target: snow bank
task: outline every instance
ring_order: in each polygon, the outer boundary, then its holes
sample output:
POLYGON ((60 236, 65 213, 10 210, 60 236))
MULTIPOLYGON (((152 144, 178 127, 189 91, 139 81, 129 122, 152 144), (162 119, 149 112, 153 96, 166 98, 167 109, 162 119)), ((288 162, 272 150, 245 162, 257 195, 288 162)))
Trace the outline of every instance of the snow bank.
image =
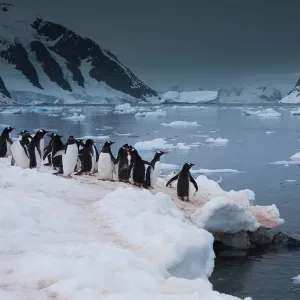
POLYGON ((208 138, 204 141, 207 143, 212 144, 216 146, 221 146, 226 145, 229 141, 229 140, 225 138, 221 138, 219 137, 215 139, 211 137, 209 138, 208 138))
POLYGON ((244 110, 241 112, 245 115, 250 116, 255 116, 263 118, 267 118, 280 117, 282 116, 282 114, 278 112, 271 108, 266 108, 268 109, 258 110, 244 110))
POLYGON ((0 187, 2 191, 0 202, 0 250, 4 258, 0 266, 0 270, 5 288, 0 291, 0 297, 4 299, 87 299, 91 300, 102 299, 133 299, 137 295, 143 299, 171 299, 238 300, 238 298, 214 292, 207 278, 212 272, 214 263, 213 236, 205 230, 194 226, 185 219, 183 214, 168 195, 161 193, 154 195, 148 191, 128 188, 122 183, 101 182, 91 177, 81 176, 74 180, 69 180, 49 174, 46 168, 34 170, 11 167, 8 159, 0 159, 0 187), (199 278, 191 280, 171 276, 167 270, 193 254, 197 254, 199 265, 199 278))
POLYGON ((181 121, 173 121, 175 122, 167 123, 161 123, 162 126, 166 126, 179 128, 192 127, 197 127, 202 126, 198 124, 197 121, 193 122, 181 121))
POLYGON ((64 116, 63 115, 62 119, 69 120, 77 121, 78 120, 83 120, 85 119, 85 115, 76 113, 74 113, 74 114, 70 116, 65 114, 63 114, 64 116))
POLYGON ((175 103, 173 102, 182 103, 201 103, 210 102, 214 101, 217 97, 219 92, 215 91, 196 91, 184 92, 168 91, 161 96, 161 102, 166 103, 175 103))
POLYGON ((160 109, 156 111, 146 112, 139 112, 135 114, 135 117, 144 117, 149 118, 162 117, 166 116, 166 112, 160 109))

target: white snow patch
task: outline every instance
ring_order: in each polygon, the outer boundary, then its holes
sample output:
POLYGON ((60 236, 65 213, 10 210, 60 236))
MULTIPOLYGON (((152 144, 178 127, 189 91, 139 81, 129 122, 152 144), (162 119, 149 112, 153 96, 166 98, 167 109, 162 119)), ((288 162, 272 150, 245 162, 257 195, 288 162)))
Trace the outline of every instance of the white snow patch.
POLYGON ((245 115, 250 116, 255 116, 263 118, 267 118, 280 117, 282 116, 282 114, 278 112, 271 108, 266 108, 268 109, 256 110, 244 110, 241 112, 245 115))
POLYGON ((226 145, 229 141, 228 139, 219 137, 215 139, 211 137, 209 139, 208 137, 205 141, 206 143, 215 145, 216 146, 221 146, 226 145))
POLYGON ((193 122, 183 121, 173 121, 175 122, 167 123, 161 123, 162 126, 166 126, 179 128, 192 127, 197 127, 202 126, 198 124, 197 121, 193 122))

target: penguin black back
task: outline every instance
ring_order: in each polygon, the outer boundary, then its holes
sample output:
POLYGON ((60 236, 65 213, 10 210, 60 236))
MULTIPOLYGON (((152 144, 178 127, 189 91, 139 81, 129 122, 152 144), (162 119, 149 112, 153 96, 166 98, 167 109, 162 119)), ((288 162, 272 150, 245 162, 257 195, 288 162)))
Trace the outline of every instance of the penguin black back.
MULTIPOLYGON (((96 155, 94 147, 94 141, 91 139, 87 139, 81 150, 81 171, 76 174, 77 175, 79 175, 83 173, 90 172, 92 171, 93 163, 92 158, 96 155)), ((95 160, 96 162, 96 158, 95 156, 95 160)))
POLYGON ((5 127, 0 136, 0 157, 5 157, 7 154, 7 144, 8 142, 11 146, 12 144, 12 139, 11 141, 9 134, 15 129, 11 127, 5 127))
POLYGON ((53 134, 51 144, 50 143, 51 150, 52 162, 52 166, 55 168, 62 168, 62 155, 57 155, 59 156, 54 157, 57 152, 60 151, 64 150, 64 145, 61 139, 63 137, 57 134, 53 134))
POLYGON ((130 174, 129 171, 129 163, 128 156, 132 146, 128 144, 125 144, 119 149, 118 154, 116 161, 117 164, 118 162, 118 179, 121 181, 129 181, 130 174))
POLYGON ((34 168, 37 166, 37 162, 35 150, 36 149, 41 159, 43 158, 40 147, 40 142, 41 140, 47 132, 47 131, 40 129, 42 130, 37 131, 33 138, 31 140, 28 146, 28 150, 30 161, 30 168, 34 168))
POLYGON ((143 185, 145 180, 145 164, 150 165, 150 163, 146 161, 143 160, 135 148, 132 148, 130 152, 131 159, 129 169, 129 173, 130 175, 132 169, 132 175, 134 183, 134 184, 139 185, 143 185))
POLYGON ((188 200, 189 198, 189 182, 191 181, 193 184, 197 192, 198 190, 198 186, 196 182, 192 176, 190 172, 191 167, 195 165, 191 163, 185 163, 182 169, 177 175, 170 179, 166 185, 167 186, 173 181, 177 179, 178 179, 177 184, 177 194, 179 198, 184 199, 186 196, 188 200))
POLYGON ((154 156, 154 157, 150 163, 150 164, 147 168, 145 179, 144 186, 146 188, 150 188, 151 186, 151 172, 154 170, 156 163, 160 161, 161 156, 167 153, 168 152, 161 151, 157 151, 154 156))

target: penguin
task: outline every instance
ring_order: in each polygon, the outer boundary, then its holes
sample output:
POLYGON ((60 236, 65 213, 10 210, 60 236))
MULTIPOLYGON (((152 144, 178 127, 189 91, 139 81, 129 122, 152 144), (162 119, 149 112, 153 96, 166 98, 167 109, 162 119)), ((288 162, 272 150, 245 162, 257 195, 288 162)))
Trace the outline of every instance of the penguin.
POLYGON ((172 182, 177 179, 178 179, 177 184, 177 194, 180 199, 184 201, 189 201, 189 190, 190 180, 194 186, 196 190, 197 193, 198 189, 198 186, 196 182, 192 176, 190 172, 191 167, 195 165, 196 164, 189 163, 185 163, 182 169, 177 175, 173 177, 167 182, 166 187, 172 182))
POLYGON ((98 166, 98 175, 100 180, 113 180, 113 171, 116 160, 111 151, 111 147, 115 142, 110 141, 106 141, 103 146, 99 155, 98 166))
POLYGON ((81 168, 80 172, 79 172, 74 175, 81 175, 82 173, 86 173, 93 174, 95 169, 96 161, 96 157, 97 153, 96 153, 94 145, 94 141, 91 139, 87 139, 81 151, 81 168))
POLYGON ((52 165, 51 155, 52 149, 52 144, 53 138, 55 134, 56 133, 52 133, 48 135, 50 138, 49 144, 45 147, 43 154, 43 162, 47 157, 48 159, 48 163, 46 163, 43 165, 48 166, 52 165))
POLYGON ((129 174, 130 174, 132 170, 132 175, 133 183, 138 186, 142 186, 144 184, 145 178, 145 164, 151 166, 149 162, 147 161, 142 160, 142 159, 135 148, 133 146, 130 150, 130 157, 131 155, 129 170, 129 174))
POLYGON ((94 143, 93 148, 96 154, 96 160, 94 168, 93 173, 98 173, 98 164, 99 156, 99 152, 95 144, 94 143))
POLYGON ((118 180, 124 182, 129 182, 130 175, 129 171, 130 159, 130 155, 129 153, 132 147, 132 146, 128 144, 125 144, 119 149, 116 161, 118 168, 117 175, 118 173, 118 180))
POLYGON ((150 163, 150 167, 149 165, 146 172, 146 176, 144 186, 146 188, 154 188, 156 184, 158 177, 159 177, 161 168, 160 159, 162 155, 167 154, 167 152, 161 151, 157 151, 154 156, 153 160, 150 163))
POLYGON ((77 163, 75 167, 75 170, 73 171, 79 171, 79 170, 81 167, 81 159, 82 155, 81 155, 83 147, 85 143, 86 142, 82 139, 77 139, 75 140, 78 147, 78 156, 77 163))
POLYGON ((40 167, 42 163, 43 156, 42 154, 41 147, 43 147, 43 141, 41 144, 41 141, 44 137, 47 132, 48 134, 48 131, 41 129, 42 130, 38 130, 34 136, 32 138, 28 146, 28 150, 30 161, 30 168, 40 168, 40 167))
POLYGON ((0 157, 7 157, 8 152, 10 152, 10 148, 13 142, 12 141, 10 137, 10 133, 16 128, 9 127, 5 127, 0 136, 0 157))
POLYGON ((51 142, 50 146, 51 150, 50 155, 47 157, 50 157, 51 164, 54 169, 62 169, 63 165, 62 164, 62 155, 55 156, 60 151, 64 150, 64 145, 61 139, 63 137, 55 133, 49 135, 51 138, 51 142))
POLYGON ((78 152, 79 154, 78 147, 76 141, 73 136, 69 136, 66 144, 65 145, 65 152, 62 157, 63 171, 63 175, 67 178, 71 178, 71 174, 74 172, 76 165, 78 157, 78 152))
POLYGON ((13 143, 11 147, 12 157, 11 165, 18 166, 24 169, 29 168, 30 164, 28 146, 30 142, 30 137, 31 139, 30 133, 26 130, 24 130, 20 132, 18 140, 17 140, 13 143))

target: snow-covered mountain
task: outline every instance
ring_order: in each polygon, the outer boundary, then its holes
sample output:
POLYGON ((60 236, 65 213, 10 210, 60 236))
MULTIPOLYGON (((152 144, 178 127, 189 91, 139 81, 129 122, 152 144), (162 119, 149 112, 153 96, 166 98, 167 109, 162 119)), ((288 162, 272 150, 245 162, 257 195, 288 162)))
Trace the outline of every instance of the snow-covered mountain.
POLYGON ((234 87, 227 89, 218 89, 218 102, 221 103, 260 103, 279 102, 282 97, 281 92, 277 89, 271 86, 249 86, 245 87, 234 87))
POLYGON ((32 102, 37 103, 49 102, 64 103, 112 103, 123 99, 133 101, 146 100, 152 97, 157 97, 157 93, 146 85, 121 63, 115 55, 108 50, 101 47, 92 40, 81 36, 61 25, 29 14, 11 4, 0 3, 0 89, 1 99, 10 98, 20 103, 32 102))
POLYGON ((281 103, 300 103, 300 79, 299 79, 296 84, 294 88, 284 97, 282 99, 280 102, 281 103))

